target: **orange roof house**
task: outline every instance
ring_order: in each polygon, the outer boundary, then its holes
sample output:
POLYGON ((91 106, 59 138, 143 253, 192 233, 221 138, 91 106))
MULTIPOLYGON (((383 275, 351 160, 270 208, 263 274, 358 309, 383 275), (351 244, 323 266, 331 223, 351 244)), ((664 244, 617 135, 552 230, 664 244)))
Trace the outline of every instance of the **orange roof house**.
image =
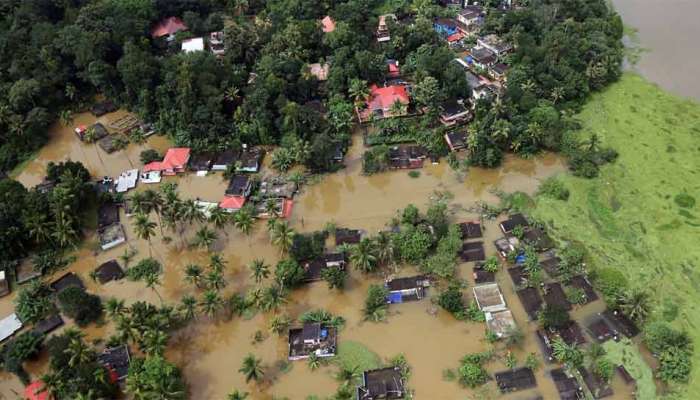
POLYGON ((47 390, 45 390, 45 385, 43 381, 39 380, 33 382, 25 387, 24 395, 26 400, 50 400, 53 398, 47 390))
POLYGON ((366 121, 373 114, 375 117, 382 118, 392 117, 397 115, 392 115, 392 106, 397 102, 407 106, 410 102, 410 98, 406 87, 402 85, 393 85, 385 87, 379 87, 373 84, 370 88, 370 94, 364 108, 357 110, 360 122, 366 121))
POLYGON ((219 203, 219 207, 225 210, 225 211, 232 212, 240 210, 244 206, 246 202, 246 198, 242 196, 227 196, 219 203))
POLYGON ((155 161, 145 165, 142 172, 158 171, 165 175, 174 175, 181 172, 184 172, 190 157, 190 148, 172 148, 167 151, 163 161, 155 161))
POLYGON ((334 20, 329 16, 325 16, 321 21, 322 27, 322 31, 325 33, 333 32, 335 30, 336 24, 334 20))
POLYGON ((180 18, 176 17, 170 17, 161 21, 152 28, 151 33, 152 38, 160 38, 166 36, 168 37, 168 41, 174 39, 174 35, 178 32, 188 30, 188 28, 185 24, 180 18))

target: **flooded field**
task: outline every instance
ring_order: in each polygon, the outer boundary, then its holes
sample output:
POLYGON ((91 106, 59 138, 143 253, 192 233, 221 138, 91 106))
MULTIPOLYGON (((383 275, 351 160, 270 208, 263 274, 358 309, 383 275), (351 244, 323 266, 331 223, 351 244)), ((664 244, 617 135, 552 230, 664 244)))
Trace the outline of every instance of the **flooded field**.
MULTIPOLYGON (((341 227, 366 229, 371 235, 382 228, 400 208, 412 203, 423 209, 435 191, 449 191, 453 196, 451 210, 454 222, 477 218, 467 210, 478 201, 497 201, 491 190, 534 192, 540 180, 563 171, 565 167, 562 161, 551 153, 529 161, 509 157, 501 168, 492 170, 472 169, 460 177, 444 163, 425 166, 419 178, 410 178, 406 172, 391 172, 369 177, 361 176, 361 140, 357 138, 346 159, 347 168, 305 187, 295 199, 291 225, 298 232, 320 230, 330 221, 341 227)), ((309 309, 323 308, 346 319, 346 324, 339 334, 339 341, 359 342, 385 360, 403 353, 413 370, 408 384, 417 399, 440 400, 475 398, 477 394, 443 378, 443 370, 457 367, 461 357, 468 353, 484 351, 488 346, 484 336, 484 324, 460 322, 432 304, 431 299, 390 306, 387 321, 379 323, 363 322, 362 312, 367 286, 384 280, 382 275, 366 276, 353 270, 345 291, 329 290, 323 281, 294 291, 280 312, 295 318, 309 309)), ((234 389, 250 392, 250 399, 259 400, 276 398, 303 399, 310 395, 331 396, 339 386, 333 375, 336 367, 326 366, 312 372, 304 361, 294 362, 291 370, 280 370, 279 362, 287 359, 287 339, 267 332, 272 313, 259 313, 248 318, 216 319, 201 316, 173 335, 166 357, 182 368, 192 399, 222 399, 234 389), (265 382, 247 385, 238 370, 244 357, 249 352, 261 358, 267 368, 265 382), (265 332, 265 340, 254 345, 253 338, 257 331, 265 332)), ((67 268, 80 275, 90 291, 106 298, 121 297, 128 303, 143 299, 159 305, 159 294, 166 302, 175 303, 194 290, 184 282, 184 266, 191 263, 207 264, 208 253, 182 246, 199 227, 196 223, 185 231, 182 239, 175 233, 165 231, 174 240, 166 245, 159 236, 153 240, 151 250, 145 241, 137 239, 127 217, 122 215, 129 244, 96 254, 93 237, 77 253, 77 261, 67 268), (138 252, 137 260, 152 254, 166 267, 157 293, 138 282, 119 281, 101 285, 92 281, 88 275, 97 265, 123 254, 128 245, 138 252)), ((85 163, 94 176, 115 175, 127 168, 140 167, 139 154, 143 148, 167 149, 169 142, 162 137, 152 137, 145 146, 130 146, 126 151, 107 155, 93 146, 80 143, 69 128, 56 126, 49 143, 16 178, 30 187, 42 181, 46 163, 70 158, 85 163)), ((245 265, 258 257, 273 265, 279 260, 279 250, 270 244, 264 222, 259 222, 250 236, 246 237, 232 228, 220 233, 214 250, 222 253, 227 262, 225 293, 241 292, 255 285, 245 265)), ((519 366, 533 351, 542 359, 533 334, 537 323, 529 322, 506 271, 496 274, 507 303, 526 339, 515 353, 519 366)), ((226 184, 219 174, 203 177, 188 175, 165 179, 179 182, 181 197, 217 201, 222 198, 226 184)), ((545 399, 558 399, 554 385, 545 374, 550 368, 546 366, 536 373, 539 388, 500 397, 493 381, 478 391, 478 398, 527 399, 539 394, 545 399)), ((3 373, 0 377, 0 398, 15 398, 22 385, 12 376, 3 373)), ((492 243, 499 233, 496 221, 487 221, 484 240, 488 254, 496 253, 492 243)), ((108 325, 86 329, 90 339, 109 337, 112 327, 108 325)), ((616 399, 633 398, 616 375, 613 385, 616 399)), ((577 318, 602 310, 603 304, 599 301, 573 312, 577 318)), ((0 316, 12 311, 15 292, 0 301, 0 316)), ((472 285, 471 263, 462 263, 457 273, 472 285)), ((500 359, 486 365, 490 374, 507 368, 500 359)), ((30 373, 39 375, 45 363, 41 359, 27 366, 30 373)), ((79 115, 75 123, 92 124, 94 117, 79 115)), ((398 275, 408 275, 415 271, 410 265, 398 269, 398 275)), ((429 298, 438 291, 429 290, 429 298)))

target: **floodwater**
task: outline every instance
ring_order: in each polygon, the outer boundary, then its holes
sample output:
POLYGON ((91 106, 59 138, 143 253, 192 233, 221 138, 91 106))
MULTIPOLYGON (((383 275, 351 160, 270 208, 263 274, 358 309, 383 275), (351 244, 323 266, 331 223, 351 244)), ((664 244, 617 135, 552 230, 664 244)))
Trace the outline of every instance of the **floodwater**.
MULTIPOLYGON (((492 170, 472 169, 460 177, 444 163, 425 166, 418 178, 412 178, 403 170, 366 177, 361 175, 361 140, 357 138, 346 159, 346 168, 304 188, 294 201, 291 225, 299 232, 319 230, 332 220, 338 227, 361 228, 372 234, 382 228, 399 210, 412 202, 423 209, 436 191, 452 193, 450 210, 454 222, 479 218, 468 211, 477 201, 496 202, 493 190, 533 192, 541 179, 565 171, 563 161, 551 153, 529 161, 509 157, 501 168, 492 170)), ((539 388, 500 397, 493 381, 475 393, 443 379, 443 370, 458 367, 459 359, 469 353, 484 351, 489 347, 484 339, 484 324, 460 322, 435 307, 430 300, 391 306, 387 321, 379 323, 364 322, 361 315, 367 286, 383 281, 382 275, 368 276, 352 271, 347 287, 343 292, 329 290, 323 281, 295 290, 280 312, 295 318, 309 309, 323 308, 346 319, 346 324, 339 334, 339 341, 360 342, 385 360, 403 353, 413 369, 408 384, 417 399, 448 400, 479 397, 517 399, 541 395, 546 399, 559 398, 543 367, 537 373, 539 388)), ((270 334, 268 328, 272 313, 259 313, 246 319, 240 317, 212 319, 201 316, 173 335, 166 356, 182 368, 192 399, 222 399, 234 389, 250 392, 252 399, 268 400, 274 398, 305 399, 308 395, 329 396, 339 387, 333 376, 335 369, 331 365, 312 372, 304 361, 293 362, 291 370, 280 368, 287 355, 286 338, 270 334), (259 384, 247 384, 238 370, 247 353, 261 357, 266 367, 266 379, 259 384), (264 332, 265 339, 256 345, 253 340, 257 331, 264 332)), ((67 268, 80 275, 90 291, 105 298, 118 297, 129 303, 142 300, 160 304, 159 294, 167 303, 176 303, 186 294, 192 294, 196 291, 184 282, 184 267, 191 262, 206 265, 208 257, 205 251, 190 249, 185 244, 199 227, 196 223, 180 237, 177 232, 164 232, 173 239, 167 244, 159 236, 152 240, 152 247, 135 236, 126 216, 122 215, 129 243, 106 252, 94 252, 94 236, 77 253, 77 261, 67 268), (140 283, 123 280, 102 286, 89 279, 89 273, 99 264, 122 254, 128 246, 138 251, 137 260, 151 254, 165 265, 162 281, 157 293, 140 283)), ((117 175, 121 170, 140 165, 138 155, 142 147, 136 146, 109 156, 93 146, 80 143, 70 129, 56 125, 49 143, 17 178, 28 187, 42 181, 44 166, 50 161, 58 161, 69 158, 85 162, 94 176, 117 175)), ((220 234, 214 248, 222 253, 227 262, 225 294, 240 293, 255 286, 245 266, 255 258, 262 258, 273 266, 280 258, 278 250, 270 245, 264 221, 259 223, 248 238, 230 227, 220 234)), ((516 320, 526 339, 514 352, 521 366, 528 354, 534 352, 541 357, 533 335, 537 324, 528 321, 506 272, 499 272, 497 278, 516 320)), ((217 201, 222 197, 226 184, 219 174, 200 177, 186 175, 165 179, 178 181, 182 198, 200 198, 207 201, 217 201)), ((22 386, 12 375, 2 374, 0 378, 0 398, 15 398, 22 386)), ((495 253, 492 242, 498 235, 496 221, 487 221, 484 240, 488 254, 495 253)), ((114 328, 110 324, 89 327, 86 331, 89 339, 108 337, 114 328)), ((613 383, 617 399, 632 398, 617 376, 613 383)), ((470 263, 459 264, 458 275, 473 285, 470 263)), ((31 374, 39 374, 45 369, 45 357, 26 365, 31 374)), ((580 309, 575 315, 589 315, 603 307, 599 301, 580 309)), ((0 300, 0 315, 11 313, 13 296, 0 300)), ((167 148, 168 140, 153 136, 145 147, 167 148)), ((502 360, 495 360, 486 367, 490 373, 506 369, 502 360)), ((91 123, 95 118, 80 114, 75 123, 91 123)), ((414 267, 406 266, 397 270, 400 275, 415 273, 414 267)), ((465 290, 466 296, 471 300, 471 290, 465 290)))
POLYGON ((625 24, 637 29, 641 47, 645 50, 635 68, 644 76, 668 90, 680 95, 700 100, 700 82, 697 78, 697 73, 700 69, 700 53, 698 49, 697 39, 700 35, 700 25, 697 20, 697 16, 700 12, 700 2, 695 0, 614 0, 612 2, 622 17, 625 24))

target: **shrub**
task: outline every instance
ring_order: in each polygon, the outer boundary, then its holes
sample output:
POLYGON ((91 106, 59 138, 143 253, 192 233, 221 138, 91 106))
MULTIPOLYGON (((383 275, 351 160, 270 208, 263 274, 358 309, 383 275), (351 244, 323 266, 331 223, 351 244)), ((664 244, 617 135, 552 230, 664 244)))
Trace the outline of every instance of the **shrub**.
POLYGON ((662 352, 659 358, 659 366, 657 374, 660 379, 666 382, 674 382, 687 383, 692 367, 692 362, 689 351, 679 348, 673 347, 662 352))
POLYGON ((572 304, 576 304, 581 305, 586 303, 587 299, 586 293, 583 289, 572 287, 567 287, 565 290, 566 299, 572 304))
POLYGON ((386 314, 388 290, 385 287, 377 285, 372 285, 368 288, 367 297, 365 301, 364 315, 366 319, 377 322, 384 319, 386 314))
POLYGON ((499 270, 500 264, 498 258, 494 256, 489 256, 486 260, 483 265, 483 270, 491 273, 495 273, 499 270))
POLYGON ((559 329, 565 327, 569 323, 570 319, 567 311, 563 307, 556 305, 551 305, 547 304, 539 313, 538 316, 538 320, 541 325, 546 329, 559 329))
POLYGON ((147 258, 142 260, 138 263, 132 267, 128 268, 126 272, 127 279, 134 281, 138 281, 145 280, 149 276, 160 274, 162 270, 162 266, 158 261, 152 258, 147 258))
POLYGON ((414 170, 408 172, 408 176, 412 178, 416 178, 420 177, 421 174, 420 171, 414 170))
POLYGON ((325 268, 321 271, 321 277, 327 282, 330 289, 334 289, 335 288, 339 289, 343 289, 345 282, 348 273, 346 269, 336 266, 325 268))
POLYGON ((405 229, 405 230, 398 234, 398 249, 402 259, 407 263, 418 264, 425 260, 433 244, 433 237, 421 227, 405 229))
POLYGON ((51 300, 51 290, 47 285, 37 280, 33 282, 28 286, 21 289, 15 301, 15 311, 20 320, 26 323, 33 323, 40 320, 55 310, 54 304, 51 300))
POLYGON ((459 382, 464 386, 474 388, 487 382, 489 378, 487 371, 483 368, 483 363, 489 359, 490 355, 486 353, 477 353, 465 356, 461 361, 461 364, 458 370, 459 382))
POLYGON ((558 200, 567 201, 570 195, 570 192, 564 185, 561 181, 554 177, 550 177, 541 183, 541 185, 539 186, 537 194, 543 196, 558 200))
POLYGON ((696 202, 695 198, 692 196, 686 193, 679 193, 681 194, 677 194, 674 198, 674 201, 679 207, 684 208, 693 208, 696 202))
POLYGON ((414 204, 409 204, 402 212, 401 220, 403 224, 415 225, 419 222, 420 218, 420 213, 418 208, 414 204))
POLYGON ((362 163, 363 173, 368 174, 372 174, 384 171, 388 168, 389 154, 389 148, 385 145, 380 145, 371 148, 364 153, 362 163))
POLYGON ((304 279, 304 269, 300 266, 298 262, 292 259, 286 259, 277 263, 275 271, 275 277, 280 285, 285 288, 292 288, 298 286, 304 279))
POLYGON ((597 288, 602 292, 605 297, 607 303, 612 304, 616 304, 616 299, 621 298, 627 289, 628 283, 626 278, 622 272, 611 267, 603 267, 596 269, 593 278, 597 288))
POLYGON ((146 149, 148 150, 143 150, 140 154, 140 159, 141 163, 146 164, 147 164, 154 161, 158 161, 162 159, 161 153, 160 155, 158 151, 157 151, 153 149, 146 149))
POLYGON ((464 305, 462 293, 460 284, 457 282, 451 282, 447 289, 440 293, 437 301, 440 306, 447 311, 454 315, 461 315, 464 311, 465 306, 464 305))
POLYGON ((58 296, 59 305, 63 313, 69 317, 74 319, 79 326, 84 326, 100 318, 103 309, 101 301, 98 296, 87 293, 83 288, 77 287, 69 287, 61 292, 58 296))
POLYGON ((469 320, 473 322, 485 322, 485 315, 479 308, 476 301, 472 300, 467 307, 466 311, 466 315, 469 320))
POLYGON ((322 255, 324 250, 326 235, 323 231, 319 231, 308 234, 303 234, 295 233, 293 239, 292 246, 290 250, 290 256, 299 262, 311 260, 316 258, 322 255))
POLYGON ((9 342, 4 345, 0 351, 0 360, 4 369, 9 372, 13 373, 18 376, 23 383, 28 384, 30 379, 28 374, 23 367, 23 362, 36 356, 39 352, 44 339, 44 335, 33 331, 29 331, 20 334, 9 342))
POLYGON ((674 348, 678 348, 684 350, 690 350, 692 345, 692 341, 686 332, 676 330, 666 323, 660 322, 651 322, 645 328, 643 334, 643 341, 652 353, 656 354, 660 354, 665 351, 674 348))

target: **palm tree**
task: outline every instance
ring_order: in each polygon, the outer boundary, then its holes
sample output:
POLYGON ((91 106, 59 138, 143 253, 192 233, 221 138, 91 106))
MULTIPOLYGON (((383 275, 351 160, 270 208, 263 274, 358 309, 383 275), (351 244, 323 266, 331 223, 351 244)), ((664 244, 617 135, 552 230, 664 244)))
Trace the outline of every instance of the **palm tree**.
POLYGON ((357 79, 352 79, 349 86, 348 91, 349 95, 354 101, 356 106, 359 106, 363 104, 369 96, 370 94, 369 88, 366 81, 361 80, 357 79))
POLYGON ((73 246, 78 238, 78 235, 69 216, 64 211, 60 211, 56 218, 56 222, 53 226, 54 230, 51 234, 52 238, 58 243, 60 247, 65 248, 73 246))
POLYGON ((211 270, 216 271, 220 273, 225 269, 227 263, 220 254, 211 254, 210 257, 209 266, 211 270))
POLYGON ((387 232, 382 231, 376 236, 375 240, 375 244, 377 251, 377 259, 381 264, 386 265, 393 265, 395 261, 396 249, 394 245, 394 241, 391 235, 387 232))
POLYGON ((72 124, 74 119, 73 114, 71 110, 65 109, 67 110, 62 110, 59 115, 60 121, 61 121, 61 125, 66 126, 68 126, 72 124))
POLYGON ((158 355, 158 356, 162 355, 164 351, 167 344, 168 336, 166 333, 161 330, 157 329, 149 329, 144 332, 143 338, 144 346, 144 352, 151 356, 158 355))
POLYGON ((352 247, 350 254, 350 260, 356 268, 363 272, 371 272, 375 270, 377 258, 376 253, 376 249, 373 242, 368 238, 364 238, 356 245, 352 247))
POLYGON ((206 281, 209 288, 217 291, 226 286, 226 282, 223 277, 222 273, 220 271, 212 270, 206 276, 206 281))
POLYGON ((241 231, 244 235, 249 236, 251 232, 253 225, 254 221, 249 207, 244 207, 234 214, 234 221, 235 227, 241 231))
POLYGON ((235 391, 227 395, 227 400, 246 400, 249 394, 246 392, 240 392, 236 389, 235 391))
POLYGON ((130 263, 133 259, 137 252, 133 249, 125 249, 123 254, 119 256, 119 257, 124 265, 124 269, 127 269, 130 263))
POLYGON ((189 284, 193 284, 195 287, 200 288, 201 286, 203 270, 199 265, 193 264, 188 264, 185 268, 185 279, 189 284))
POLYGON ((107 314, 111 319, 115 319, 119 317, 124 315, 125 309, 125 305, 124 300, 115 298, 111 298, 106 301, 105 308, 107 314))
POLYGON ((389 112, 390 116, 398 116, 406 114, 407 110, 407 106, 399 100, 398 99, 392 103, 390 107, 389 112))
POLYGON ((191 224, 195 221, 199 222, 203 222, 205 218, 203 213, 201 209, 197 205, 195 201, 191 199, 183 201, 181 211, 182 220, 186 221, 191 224))
POLYGON ((242 366, 238 371, 245 376, 247 383, 251 380, 258 381, 264 376, 264 371, 260 359, 256 358, 253 354, 248 354, 243 361, 242 366))
POLYGON ((81 332, 77 331, 74 333, 69 335, 70 339, 69 344, 65 351, 68 356, 68 366, 73 367, 89 362, 93 358, 93 353, 83 340, 84 334, 81 332))
POLYGON ((197 301, 195 297, 190 295, 184 295, 181 300, 180 310, 182 311, 184 319, 187 320, 193 320, 196 316, 196 311, 197 301))
POLYGON ((275 219, 280 216, 279 215, 277 207, 277 203, 274 199, 270 198, 266 200, 265 205, 265 213, 273 219, 275 219))
POLYGON ((216 233, 212 230, 205 226, 198 230, 195 235, 195 238, 192 244, 197 247, 204 248, 210 250, 211 245, 216 241, 217 237, 216 233))
POLYGON ((52 224, 48 220, 46 214, 32 213, 25 221, 25 226, 30 237, 38 244, 43 243, 48 243, 51 239, 52 224))
POLYGON ((149 245, 149 254, 152 258, 152 246, 151 239, 155 234, 155 230, 156 224, 150 220, 145 214, 140 213, 136 215, 136 220, 134 226, 137 236, 142 239, 147 241, 149 245))
POLYGON ((284 290, 278 284, 273 284, 263 290, 262 297, 260 300, 260 307, 265 311, 275 310, 284 303, 286 302, 284 290))
POLYGON ((265 262, 263 259, 254 259, 249 265, 251 272, 251 276, 255 281, 256 283, 260 283, 262 280, 267 278, 270 274, 269 266, 265 262))
POLYGON ((553 88, 550 97, 552 98, 553 104, 555 104, 562 99, 563 99, 564 95, 564 88, 558 86, 553 88))
POLYGON ((358 379, 360 375, 359 368, 358 366, 342 366, 336 375, 336 379, 341 382, 341 387, 348 387, 353 386, 358 379))
POLYGON ((651 310, 651 305, 649 293, 642 289, 632 289, 623 293, 618 300, 619 306, 622 312, 628 317, 634 321, 641 324, 645 321, 651 310))
POLYGON ((582 352, 577 348, 575 344, 569 345, 565 342, 559 336, 553 340, 552 346, 553 352, 554 357, 559 361, 576 368, 582 365, 584 356, 582 352))
POLYGON ((163 234, 162 227, 161 214, 164 204, 163 198, 160 193, 155 191, 151 189, 147 189, 149 190, 144 191, 142 195, 147 208, 148 212, 155 211, 158 217, 160 223, 161 237, 163 234))
POLYGON ((145 192, 134 192, 129 198, 128 200, 130 204, 132 211, 138 214, 146 214, 150 213, 151 209, 149 208, 149 204, 146 197, 145 192))
POLYGON ((213 318, 222 307, 223 303, 222 299, 217 291, 213 290, 208 290, 204 292, 202 300, 200 302, 200 306, 202 309, 203 313, 213 318))
POLYGON ((293 229, 291 229, 286 221, 281 222, 277 222, 272 233, 272 243, 278 247, 279 247, 282 253, 286 254, 292 246, 295 233, 293 229))
POLYGON ((159 275, 156 273, 148 273, 144 278, 145 283, 147 288, 150 288, 157 295, 162 305, 163 301, 163 300, 160 294, 156 288, 158 286, 161 284, 159 275))
POLYGON ((228 233, 224 229, 230 220, 230 214, 220 207, 216 207, 210 211, 210 215, 207 221, 214 225, 215 229, 224 230, 225 235, 228 236, 228 233))

